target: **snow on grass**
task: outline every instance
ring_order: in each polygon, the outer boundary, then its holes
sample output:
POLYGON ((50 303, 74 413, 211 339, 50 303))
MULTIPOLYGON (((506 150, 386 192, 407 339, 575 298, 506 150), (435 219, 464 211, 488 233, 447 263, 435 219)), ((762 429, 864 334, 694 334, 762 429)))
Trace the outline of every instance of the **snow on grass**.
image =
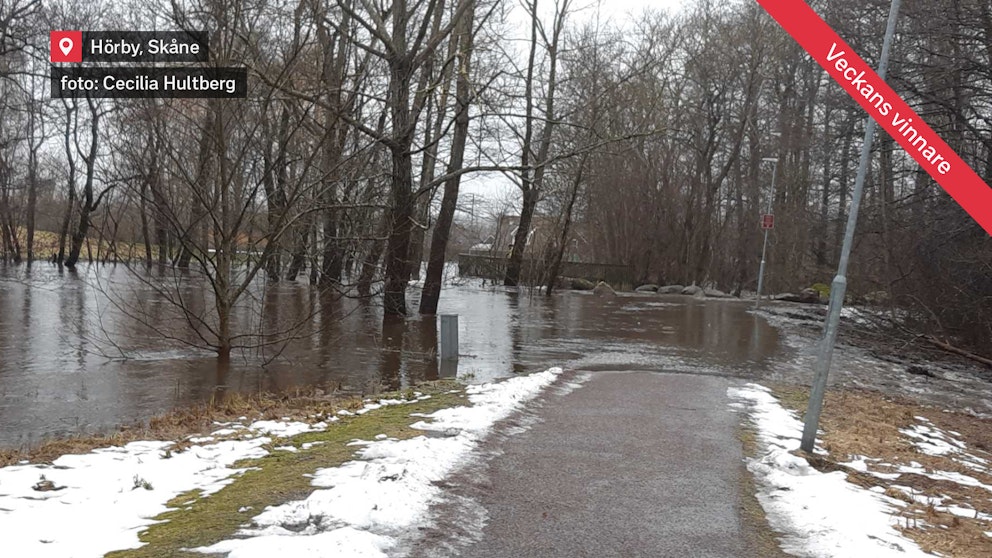
POLYGON ((960 433, 949 431, 945 431, 937 427, 925 417, 917 416, 913 417, 921 423, 899 431, 904 435, 912 439, 914 447, 921 453, 933 456, 946 457, 964 466, 981 473, 990 474, 988 460, 968 452, 966 443, 960 439, 960 433))
POLYGON ((992 515, 979 512, 975 509, 954 504, 949 504, 945 502, 948 498, 945 496, 935 496, 922 493, 911 487, 895 484, 891 484, 891 488, 903 492, 910 498, 917 503, 927 507, 932 507, 934 511, 945 512, 959 517, 984 521, 988 522, 992 519, 992 515))
POLYGON ((759 456, 749 459, 748 467, 761 484, 758 498, 772 527, 783 535, 780 542, 784 551, 797 556, 822 558, 863 556, 876 558, 929 556, 912 541, 902 536, 894 527, 899 522, 893 512, 905 503, 847 482, 845 472, 822 473, 811 466, 807 460, 791 453, 799 448, 802 424, 795 414, 782 408, 766 388, 753 383, 741 388, 729 388, 728 394, 738 408, 745 408, 757 429, 759 456))
POLYGON ((178 495, 195 488, 212 494, 229 482, 232 475, 239 471, 230 466, 240 459, 264 456, 268 452, 260 446, 272 441, 266 436, 243 441, 225 441, 210 445, 194 446, 183 452, 166 452, 173 442, 157 441, 137 441, 124 446, 99 449, 87 454, 62 456, 49 465, 19 465, 0 468, 0 532, 4 533, 4 545, 23 556, 65 558, 99 557, 112 550, 140 547, 138 532, 154 522, 152 518, 168 510, 165 503, 178 495), (34 489, 43 475, 52 490, 40 491, 34 489))
POLYGON ((907 429, 900 429, 901 433, 913 439, 915 448, 922 453, 934 456, 943 456, 953 453, 961 453, 966 446, 963 442, 945 433, 932 425, 929 420, 924 417, 917 416, 916 419, 922 423, 907 429))
POLYGON ((508 416, 551 384, 563 370, 554 368, 544 372, 509 379, 498 383, 471 386, 466 390, 472 405, 442 409, 426 416, 430 421, 419 421, 412 427, 426 431, 424 435, 405 440, 383 439, 375 441, 358 441, 363 447, 357 459, 336 467, 317 470, 311 483, 318 488, 306 499, 270 507, 254 518, 253 525, 242 530, 237 538, 194 550, 205 553, 229 553, 228 558, 270 557, 276 555, 298 558, 325 556, 381 557, 399 545, 426 523, 429 507, 441 494, 437 483, 465 463, 472 452, 498 421, 508 416))
POLYGON ((910 472, 926 476, 932 479, 937 480, 949 481, 963 486, 981 488, 992 493, 992 485, 983 483, 974 477, 953 471, 928 471, 922 468, 919 470, 907 470, 901 467, 900 472, 910 472))
POLYGON ((378 558, 385 555, 385 551, 393 547, 394 541, 388 537, 349 527, 344 527, 333 530, 305 536, 289 537, 270 536, 253 538, 251 546, 232 551, 229 556, 233 558, 238 556, 291 557, 320 556, 325 557, 378 558))
MULTIPOLYGON (((927 455, 948 459, 984 475, 990 475, 988 460, 968 452, 966 443, 958 438, 959 433, 943 430, 937 427, 927 418, 920 416, 913 417, 920 423, 899 431, 911 440, 916 450, 927 455)), ((934 480, 952 482, 965 487, 978 488, 992 493, 992 486, 972 476, 955 471, 948 471, 929 469, 914 461, 908 466, 902 465, 897 468, 897 472, 920 475, 934 480)), ((950 503, 945 503, 946 497, 923 495, 909 487, 892 485, 923 505, 932 506, 934 510, 946 512, 956 516, 992 522, 992 515, 984 513, 972 508, 950 503)))
POLYGON ((255 421, 247 428, 253 432, 268 436, 281 437, 289 437, 308 432, 324 430, 328 424, 323 422, 319 422, 315 424, 310 424, 301 422, 285 420, 266 420, 262 421, 255 421))
POLYGON ((870 475, 883 480, 889 481, 894 480, 901 476, 901 473, 885 473, 876 471, 869 468, 869 462, 875 467, 880 465, 885 466, 881 459, 873 458, 869 458, 865 456, 852 456, 852 460, 846 463, 840 463, 844 466, 856 471, 870 475))
MULTIPOLYGON (((0 468, 0 528, 6 548, 16 549, 17 555, 38 558, 82 558, 102 556, 109 551, 136 548, 142 545, 137 534, 155 522, 153 518, 168 510, 166 503, 182 493, 199 489, 205 497, 216 492, 244 470, 231 467, 238 460, 263 457, 269 453, 265 446, 275 438, 322 430, 337 417, 313 424, 289 420, 247 422, 247 417, 241 417, 248 424, 218 423, 221 428, 210 435, 187 439, 191 446, 184 451, 173 451, 174 441, 136 441, 121 447, 100 448, 85 454, 61 456, 50 464, 20 464, 0 468), (226 436, 240 436, 239 440, 215 440, 226 436)), ((378 402, 366 402, 366 407, 400 404, 406 400, 383 400, 378 402)), ((295 451, 290 445, 275 449, 295 451)))

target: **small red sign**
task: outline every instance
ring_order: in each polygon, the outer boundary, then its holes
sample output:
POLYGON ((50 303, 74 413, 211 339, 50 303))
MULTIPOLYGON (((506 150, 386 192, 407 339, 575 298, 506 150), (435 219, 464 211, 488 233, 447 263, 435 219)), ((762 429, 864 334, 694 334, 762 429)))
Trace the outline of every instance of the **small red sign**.
POLYGON ((50 60, 54 63, 78 63, 82 62, 83 45, 82 31, 50 31, 50 60))
POLYGON ((774 214, 763 214, 761 221, 761 229, 774 229, 774 214))

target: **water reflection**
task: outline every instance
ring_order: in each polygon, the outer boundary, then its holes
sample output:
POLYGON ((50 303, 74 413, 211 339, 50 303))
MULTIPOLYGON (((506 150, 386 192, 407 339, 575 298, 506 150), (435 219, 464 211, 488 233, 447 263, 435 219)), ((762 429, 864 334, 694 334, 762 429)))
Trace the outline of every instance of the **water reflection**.
MULTIPOLYGON (((235 354, 228 368, 219 369, 210 351, 191 349, 179 340, 196 340, 210 324, 198 324, 128 271, 118 267, 81 268, 78 274, 62 274, 48 265, 0 268, 0 446, 22 445, 49 436, 102 429, 144 418, 171 408, 235 392, 287 389, 315 383, 357 392, 401 388, 421 380, 458 375, 481 381, 555 365, 586 369, 646 369, 747 375, 759 375, 779 349, 778 332, 737 302, 699 300, 685 297, 634 296, 600 299, 587 293, 561 293, 549 298, 524 290, 455 286, 443 292, 439 312, 459 315, 460 360, 440 363, 437 356, 438 320, 432 316, 383 320, 378 304, 339 296, 321 296, 305 284, 286 283, 254 289, 234 314, 238 331, 249 331, 268 344, 235 354), (293 340, 277 344, 277 332, 294 330, 293 340)), ((201 311, 212 303, 205 287, 184 277, 179 293, 190 306, 201 311)), ((420 293, 413 289, 410 304, 416 309, 420 293)))
POLYGON ((417 322, 417 341, 416 346, 421 353, 425 364, 423 379, 430 381, 436 380, 441 377, 438 354, 438 338, 439 326, 437 316, 423 316, 417 322))

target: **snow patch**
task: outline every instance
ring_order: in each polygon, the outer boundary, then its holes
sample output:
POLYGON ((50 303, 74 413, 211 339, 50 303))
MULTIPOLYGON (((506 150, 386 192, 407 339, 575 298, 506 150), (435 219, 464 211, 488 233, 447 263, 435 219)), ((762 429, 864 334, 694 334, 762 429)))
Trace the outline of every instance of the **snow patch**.
MULTIPOLYGON (((861 556, 906 558, 928 556, 913 542, 892 528, 899 523, 894 513, 901 503, 894 499, 847 482, 843 471, 823 473, 810 466, 807 460, 790 452, 799 448, 803 425, 795 414, 782 408, 767 388, 753 383, 741 388, 728 388, 728 396, 737 403, 736 408, 745 408, 758 431, 759 457, 748 459, 748 469, 755 475, 761 487, 757 496, 773 528, 784 535, 780 541, 783 551, 799 556, 823 558, 861 556)), ((863 460, 856 460, 856 467, 866 466, 863 460)))
MULTIPOLYGON (((61 456, 50 465, 21 464, 0 468, 0 533, 4 534, 6 544, 20 555, 38 558, 76 558, 99 557, 110 551, 137 548, 143 545, 137 534, 157 521, 153 518, 168 510, 165 504, 183 492, 199 489, 207 497, 234 481, 235 476, 247 470, 231 467, 238 460, 263 457, 269 453, 264 447, 276 438, 287 438, 308 432, 322 431, 339 417, 332 417, 313 424, 289 420, 260 420, 249 423, 244 415, 235 422, 214 422, 217 429, 210 436, 192 437, 185 441, 194 444, 184 451, 169 450, 174 444, 168 441, 136 441, 121 447, 100 448, 86 454, 61 456), (239 436, 246 439, 215 441, 228 436, 239 436)), ((384 547, 376 539, 362 536, 354 556, 379 556, 370 549, 384 547)), ((362 411, 416 401, 401 399, 367 402, 362 411)), ((340 535, 320 539, 331 548, 341 544, 340 535)), ((285 445, 273 448, 278 451, 297 452, 297 447, 285 445)), ((311 442, 300 446, 305 450, 322 442, 311 442)), ((419 395, 417 401, 428 396, 419 395)))
POLYGON ((255 518, 252 526, 238 532, 241 537, 194 550, 205 553, 228 552, 230 558, 251 558, 277 555, 303 558, 311 556, 384 556, 408 537, 416 536, 417 528, 426 522, 430 505, 440 497, 438 482, 468 462, 471 454, 499 420, 504 419, 540 393, 563 372, 559 367, 535 374, 511 378, 498 383, 469 386, 466 391, 471 405, 438 410, 413 425, 427 434, 406 440, 355 441, 364 446, 357 459, 336 467, 317 470, 311 483, 319 488, 306 499, 268 508, 255 518))
POLYGON ((286 438, 309 432, 322 431, 326 429, 327 425, 325 422, 319 422, 312 425, 307 423, 283 420, 279 421, 270 420, 254 421, 248 428, 248 429, 254 432, 269 436, 286 438))
POLYGON ((343 527, 332 531, 297 537, 256 537, 250 546, 241 545, 240 539, 222 542, 212 546, 213 552, 228 553, 228 558, 251 558, 257 556, 275 557, 280 556, 290 557, 305 556, 346 556, 350 558, 384 558, 388 556, 386 552, 394 545, 391 539, 348 527, 343 527))
POLYGON ((231 482, 239 470, 230 466, 241 459, 262 457, 268 453, 262 446, 272 441, 267 436, 241 441, 223 441, 209 445, 195 445, 182 452, 166 452, 173 443, 162 441, 137 441, 124 446, 98 449, 86 454, 61 456, 50 465, 17 465, 0 468, 0 532, 4 533, 4 544, 22 556, 62 558, 99 557, 112 550, 137 548, 143 545, 138 538, 138 533, 155 522, 153 518, 167 510, 165 503, 188 490, 201 489, 205 495, 212 494, 231 482), (38 491, 33 488, 43 476, 56 490, 38 491))

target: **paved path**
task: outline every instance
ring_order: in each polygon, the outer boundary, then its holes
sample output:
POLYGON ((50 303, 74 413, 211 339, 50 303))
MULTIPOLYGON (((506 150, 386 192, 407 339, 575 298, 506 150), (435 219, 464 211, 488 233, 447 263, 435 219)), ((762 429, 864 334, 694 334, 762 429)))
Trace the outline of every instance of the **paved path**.
POLYGON ((516 557, 741 557, 761 555, 750 547, 747 522, 741 518, 742 476, 746 475, 738 435, 739 416, 728 408, 727 389, 734 381, 728 378, 643 372, 594 372, 582 387, 564 395, 548 394, 534 412, 538 420, 527 431, 507 437, 495 436, 488 449, 494 455, 476 476, 474 488, 465 489, 456 478, 452 490, 482 505, 486 523, 480 541, 414 552, 414 556, 516 557))

